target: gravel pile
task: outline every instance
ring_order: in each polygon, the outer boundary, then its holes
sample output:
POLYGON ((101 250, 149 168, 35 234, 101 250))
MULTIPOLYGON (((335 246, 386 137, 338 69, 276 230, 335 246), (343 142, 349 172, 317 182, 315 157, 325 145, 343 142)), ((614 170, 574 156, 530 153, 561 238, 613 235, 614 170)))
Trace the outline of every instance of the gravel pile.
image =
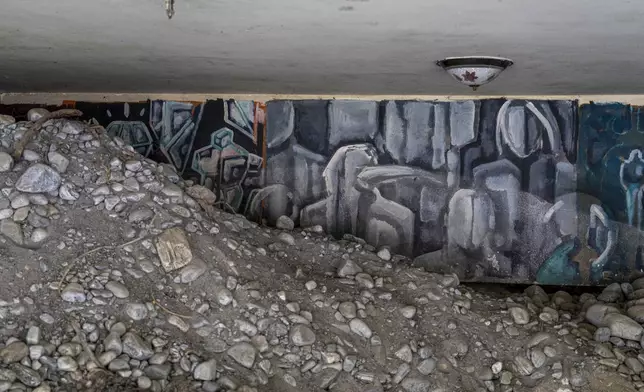
MULTIPOLYGON (((278 229, 266 228, 214 208, 215 195, 208 189, 180 178, 171 166, 146 160, 119 139, 110 139, 101 130, 73 120, 47 120, 18 158, 12 157, 16 143, 28 134, 34 122, 15 123, 5 115, 0 125, 0 264, 3 269, 0 280, 0 391, 87 391, 112 390, 189 391, 402 391, 406 392, 499 391, 644 391, 644 280, 611 285, 600 294, 572 295, 564 291, 549 294, 536 285, 522 293, 477 290, 461 285, 456 276, 427 273, 386 248, 376 249, 349 235, 339 242, 325 235, 319 226, 295 231, 288 216, 278 219, 278 229)), ((47 114, 39 109, 30 112, 30 121, 47 114)))

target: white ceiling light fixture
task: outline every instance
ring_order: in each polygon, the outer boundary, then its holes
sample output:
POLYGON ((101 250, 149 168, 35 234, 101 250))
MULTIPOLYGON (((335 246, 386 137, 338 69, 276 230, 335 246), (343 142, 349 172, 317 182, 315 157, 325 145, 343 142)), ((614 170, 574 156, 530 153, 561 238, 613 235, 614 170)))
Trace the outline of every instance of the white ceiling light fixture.
POLYGON ((437 61, 437 65, 441 67, 445 70, 453 77, 460 82, 470 87, 476 91, 479 86, 489 83, 497 77, 500 73, 513 64, 512 60, 506 58, 486 56, 467 56, 463 57, 450 57, 437 61))

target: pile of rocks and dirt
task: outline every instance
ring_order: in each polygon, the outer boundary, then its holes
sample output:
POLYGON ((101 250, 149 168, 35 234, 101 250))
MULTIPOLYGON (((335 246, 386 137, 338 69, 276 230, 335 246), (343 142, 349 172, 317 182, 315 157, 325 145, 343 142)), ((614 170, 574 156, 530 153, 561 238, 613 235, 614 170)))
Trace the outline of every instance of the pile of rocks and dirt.
POLYGON ((109 391, 113 390, 282 392, 313 391, 357 392, 548 391, 644 391, 644 355, 641 324, 644 320, 644 280, 608 286, 601 294, 548 293, 534 285, 522 292, 487 290, 460 285, 457 276, 429 273, 411 266, 409 261, 350 236, 334 241, 319 226, 295 231, 288 217, 280 217, 279 229, 268 228, 212 207, 217 197, 208 189, 180 179, 172 167, 145 159, 118 139, 111 139, 98 127, 53 116, 38 108, 29 113, 29 122, 15 123, 10 117, 0 117, 0 269, 0 391, 109 391))

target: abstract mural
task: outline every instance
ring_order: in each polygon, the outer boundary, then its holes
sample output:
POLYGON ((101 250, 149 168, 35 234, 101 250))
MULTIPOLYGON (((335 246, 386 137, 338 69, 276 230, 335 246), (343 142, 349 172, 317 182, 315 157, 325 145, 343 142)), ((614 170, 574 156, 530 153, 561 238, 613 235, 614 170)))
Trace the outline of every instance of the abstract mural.
MULTIPOLYGON (((243 211, 250 193, 261 186, 262 180, 265 113, 265 104, 256 102, 219 99, 202 102, 182 102, 159 100, 139 102, 98 103, 67 101, 61 106, 82 110, 85 120, 102 125, 110 136, 119 137, 141 154, 156 161, 171 164, 182 177, 208 187, 218 194, 218 201, 236 211, 243 211)), ((13 115, 18 120, 26 120, 26 114, 33 105, 0 105, 0 113, 13 115)), ((49 106, 50 111, 58 108, 49 106)))
POLYGON ((644 221, 643 213, 644 174, 644 112, 641 107, 615 103, 611 104, 591 104, 583 105, 580 110, 580 131, 578 143, 579 158, 578 171, 578 190, 594 197, 602 208, 606 216, 607 225, 601 224, 599 233, 592 233, 593 237, 604 236, 603 231, 609 230, 613 234, 602 241, 601 237, 596 239, 601 245, 610 240, 611 251, 606 260, 609 271, 623 275, 643 269, 642 250, 644 239, 642 232, 644 221))
POLYGON ((267 103, 266 171, 263 188, 254 190, 246 211, 250 217, 261 214, 271 224, 284 214, 302 226, 321 225, 327 232, 339 237, 347 233, 363 238, 374 247, 387 246, 397 253, 413 257, 415 263, 431 270, 458 273, 463 279, 477 281, 538 282, 544 284, 601 284, 642 271, 641 229, 644 224, 644 124, 640 130, 640 109, 618 104, 578 106, 576 101, 513 100, 498 99, 443 102, 397 101, 272 101, 267 103))
MULTIPOLYGON (((133 103, 99 103, 65 102, 105 127, 109 134, 121 137, 146 157, 173 165, 181 176, 213 189, 223 204, 255 221, 274 225, 281 216, 288 216, 300 227, 319 225, 328 233, 340 238, 351 233, 377 248, 384 247, 413 259, 414 263, 432 271, 457 273, 463 280, 552 284, 603 284, 644 271, 644 121, 642 108, 617 103, 580 105, 572 100, 487 99, 443 102, 435 101, 280 100, 266 102, 219 100, 200 102, 153 101, 133 103)), ((26 106, 0 107, 0 113, 21 114, 26 106)))
MULTIPOLYGON (((348 233, 362 238, 375 247, 387 246, 397 253, 409 256, 427 268, 453 271, 470 280, 532 281, 538 278, 555 284, 561 270, 577 266, 556 258, 546 263, 546 259, 571 238, 577 238, 578 225, 568 221, 571 212, 575 214, 577 207, 575 174, 577 129, 577 103, 572 101, 475 100, 452 102, 387 101, 334 101, 272 101, 267 103, 267 162, 264 188, 253 193, 266 203, 252 202, 248 207, 266 206, 265 216, 271 224, 281 215, 289 216, 302 226, 321 225, 329 233, 339 236, 348 233)), ((581 283, 589 277, 577 272, 570 282, 581 283)))

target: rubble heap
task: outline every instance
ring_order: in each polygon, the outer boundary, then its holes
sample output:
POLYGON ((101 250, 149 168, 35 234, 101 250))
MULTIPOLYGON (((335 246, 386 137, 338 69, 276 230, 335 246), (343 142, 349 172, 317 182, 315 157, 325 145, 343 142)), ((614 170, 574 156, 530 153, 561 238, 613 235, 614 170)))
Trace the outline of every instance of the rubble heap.
POLYGON ((319 226, 296 231, 287 217, 280 218, 280 229, 267 228, 212 207, 217 197, 207 188, 181 180, 172 167, 145 159, 118 139, 111 139, 98 128, 65 119, 48 119, 15 159, 15 146, 46 112, 39 108, 29 113, 30 122, 15 123, 7 116, 0 117, 0 242, 0 288, 0 391, 109 391, 113 390, 282 392, 295 391, 377 392, 528 391, 644 391, 644 355, 641 324, 644 320, 644 280, 608 286, 599 296, 588 293, 578 296, 562 291, 549 294, 536 285, 521 293, 476 290, 459 284, 457 276, 433 274, 410 266, 408 260, 349 236, 339 242, 325 235, 319 226))

